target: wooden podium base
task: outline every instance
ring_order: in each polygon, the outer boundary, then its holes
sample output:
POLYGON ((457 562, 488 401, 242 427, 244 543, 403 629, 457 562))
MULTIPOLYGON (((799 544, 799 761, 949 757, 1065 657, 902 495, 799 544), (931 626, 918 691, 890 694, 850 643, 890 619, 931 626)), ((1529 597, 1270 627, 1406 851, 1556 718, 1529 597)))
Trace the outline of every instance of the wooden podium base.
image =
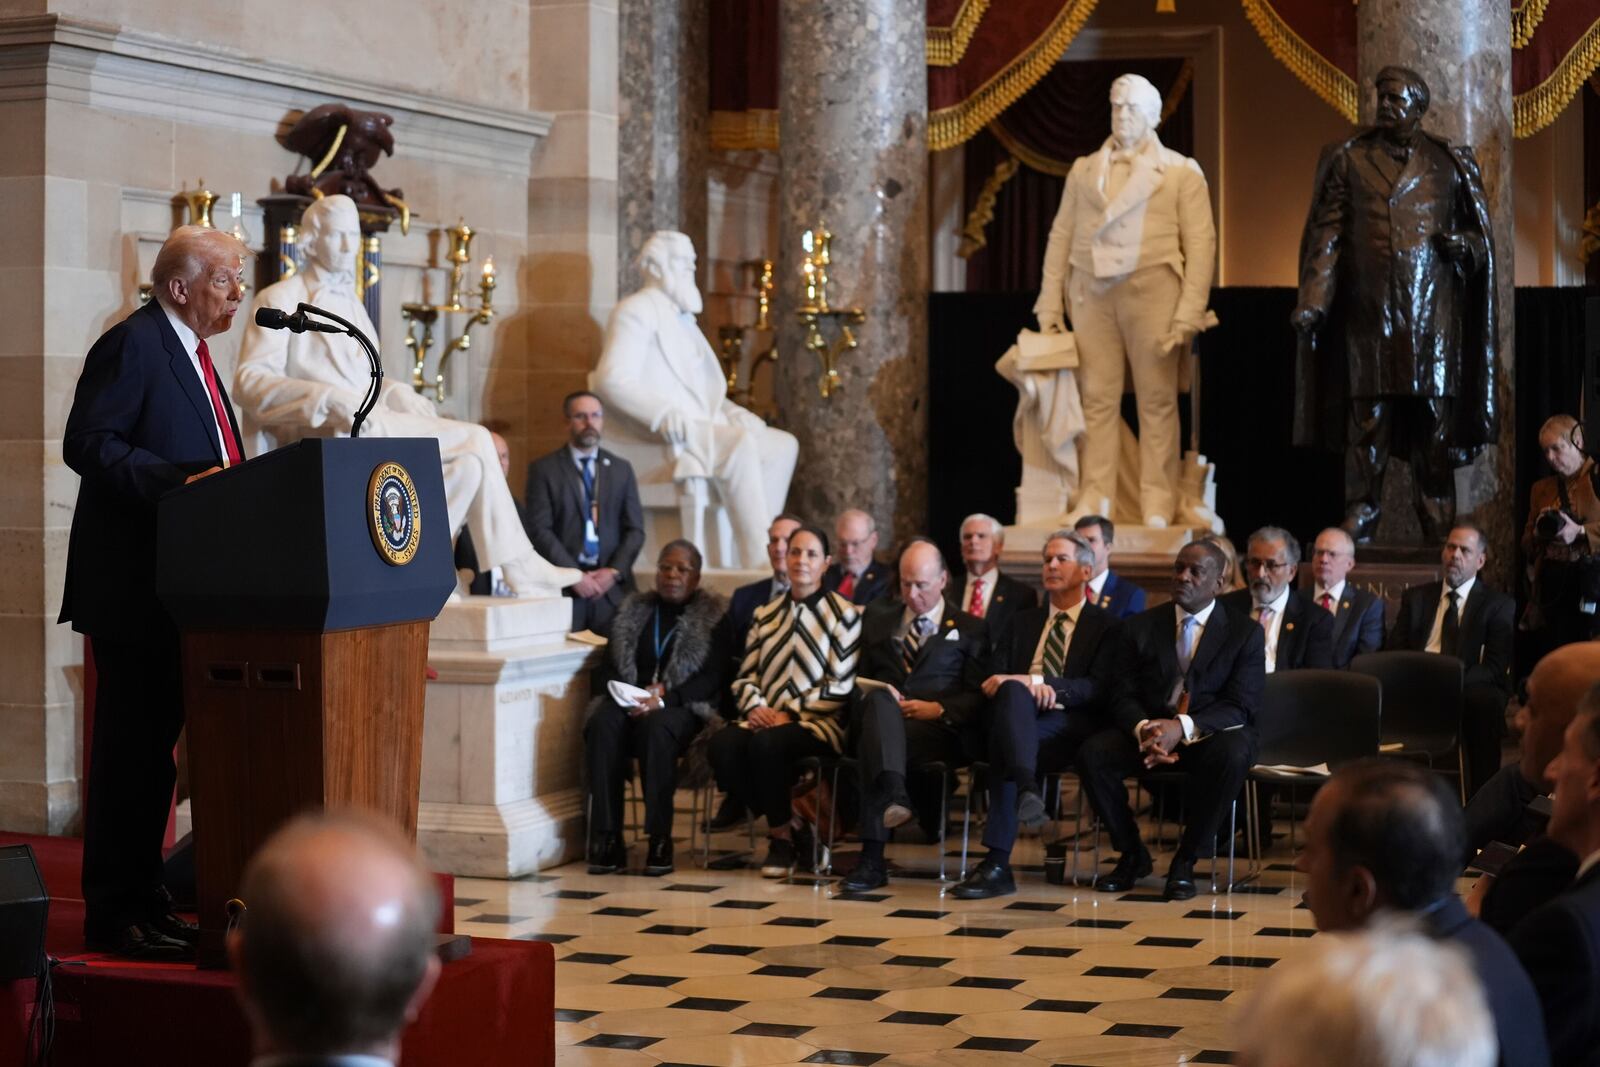
POLYGON ((225 946, 229 901, 236 897, 246 862, 270 833, 299 812, 329 808, 364 808, 390 819, 414 840, 417 819, 428 622, 412 622, 331 632, 234 630, 185 633, 183 640, 186 721, 189 734, 201 967, 226 967, 225 946))

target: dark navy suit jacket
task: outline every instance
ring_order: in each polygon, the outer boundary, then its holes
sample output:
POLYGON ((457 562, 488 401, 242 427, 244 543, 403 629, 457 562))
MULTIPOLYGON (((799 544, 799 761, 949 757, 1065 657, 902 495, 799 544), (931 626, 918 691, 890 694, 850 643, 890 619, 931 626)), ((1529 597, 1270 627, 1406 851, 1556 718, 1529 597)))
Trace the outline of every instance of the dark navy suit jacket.
MULTIPOLYGON (((1055 689, 1060 707, 1099 711, 1110 688, 1110 671, 1115 650, 1115 632, 1119 621, 1110 613, 1086 602, 1081 610, 1068 647, 1062 676, 1045 676, 1045 683, 1055 689)), ((1034 653, 1050 615, 1049 602, 1016 613, 1004 631, 996 638, 990 673, 1029 675, 1034 653)))
POLYGON ((756 611, 780 592, 775 587, 775 579, 771 577, 736 588, 730 597, 728 614, 734 642, 734 655, 736 660, 741 660, 745 649, 745 640, 756 611))
MULTIPOLYGON (((895 576, 892 565, 874 561, 861 573, 854 586, 850 601, 857 605, 865 605, 893 591, 895 576)), ((830 592, 838 590, 845 572, 840 564, 835 563, 825 572, 823 587, 830 592)))
POLYGON ((1470 954, 1494 1020, 1500 1048, 1499 1064, 1503 1067, 1548 1067, 1551 1061, 1540 1009, 1540 1001, 1528 974, 1504 939, 1490 927, 1469 915, 1460 900, 1453 896, 1423 916, 1424 924, 1433 938, 1454 943, 1470 954))
POLYGON ((1563 1065, 1600 1065, 1600 979, 1600 867, 1592 867, 1567 890, 1528 915, 1513 930, 1509 940, 1539 994, 1553 1062, 1563 1065))
POLYGON ((921 644, 909 673, 905 669, 903 644, 896 635, 906 608, 898 598, 882 597, 863 609, 861 651, 857 664, 857 675, 894 685, 907 698, 933 701, 943 705, 947 725, 960 731, 970 724, 984 703, 980 685, 986 676, 990 645, 989 631, 985 621, 944 604, 939 629, 921 644))
MULTIPOLYGON (((1307 668, 1328 669, 1332 666, 1331 645, 1332 617, 1313 603, 1307 595, 1290 589, 1279 628, 1275 670, 1287 670, 1307 668)), ((1246 589, 1231 592, 1219 598, 1219 602, 1237 614, 1249 618, 1255 607, 1251 592, 1246 589)))
MULTIPOLYGON (((163 494, 185 483, 187 476, 224 463, 211 400, 163 309, 154 299, 103 334, 86 356, 64 432, 63 459, 81 478, 70 536, 61 620, 82 633, 132 640, 171 639, 173 624, 155 593, 157 504, 163 494)), ((243 441, 220 373, 217 382, 235 439, 243 441)))
MULTIPOLYGON (((1217 601, 1192 656, 1184 686, 1189 696, 1188 711, 1199 737, 1224 729, 1253 728, 1265 681, 1263 631, 1258 624, 1217 601)), ((1176 606, 1169 602, 1143 612, 1122 623, 1112 674, 1114 689, 1111 710, 1115 726, 1131 730, 1143 719, 1172 717, 1169 701, 1180 675, 1176 644, 1178 630, 1176 606)))
POLYGON ((1112 571, 1108 571, 1100 596, 1096 602, 1096 606, 1108 612, 1116 619, 1126 619, 1145 610, 1146 599, 1144 590, 1133 582, 1122 579, 1112 571))
MULTIPOLYGON (((1333 605, 1332 664, 1335 669, 1346 669, 1356 655, 1378 651, 1383 647, 1385 636, 1385 608, 1383 600, 1369 590, 1356 587, 1348 581, 1338 602, 1333 605)), ((1307 596, 1315 597, 1314 587, 1307 596)))

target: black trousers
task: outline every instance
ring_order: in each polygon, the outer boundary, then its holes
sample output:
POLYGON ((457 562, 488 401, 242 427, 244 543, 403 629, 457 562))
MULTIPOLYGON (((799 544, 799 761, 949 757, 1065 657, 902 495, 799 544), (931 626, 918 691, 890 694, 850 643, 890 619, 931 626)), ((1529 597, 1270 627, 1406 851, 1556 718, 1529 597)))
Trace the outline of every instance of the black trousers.
POLYGON ((163 882, 162 846, 176 779, 173 751, 184 724, 179 637, 174 633, 146 642, 127 642, 104 637, 90 638, 96 673, 93 728, 86 799, 82 880, 86 931, 105 932, 148 919, 164 908, 159 896, 163 882))
POLYGON ((1101 728, 1101 721, 1087 711, 1056 708, 1040 711, 1029 689, 1018 681, 1004 682, 989 703, 988 749, 991 772, 988 784, 989 810, 982 842, 987 848, 1010 851, 1017 837, 1017 808, 1019 788, 1036 784, 1040 774, 1054 773, 1069 766, 1082 743, 1101 728))
POLYGON ((1502 757, 1501 741, 1505 731, 1505 710, 1508 699, 1507 693, 1492 685, 1468 684, 1463 691, 1461 739, 1466 765, 1466 794, 1469 799, 1500 770, 1502 757))
POLYGON ((857 756, 862 805, 860 833, 861 840, 886 841, 887 833, 883 825, 883 812, 890 803, 905 799, 894 795, 886 775, 896 775, 903 784, 908 772, 936 760, 956 765, 964 758, 961 738, 955 730, 939 722, 907 719, 891 695, 882 689, 867 692, 859 705, 857 756))
POLYGON ((625 791, 631 758, 639 761, 645 810, 645 831, 649 837, 671 837, 677 762, 704 725, 702 720, 686 707, 668 706, 641 716, 630 716, 624 707, 608 699, 585 721, 584 732, 589 786, 592 804, 589 831, 593 834, 621 832, 625 791))
POLYGON ((605 597, 587 598, 573 595, 570 590, 563 590, 563 594, 570 599, 572 606, 571 632, 587 630, 608 637, 612 619, 616 612, 617 605, 605 597))
POLYGON ((1442 541, 1454 519, 1456 500, 1453 462, 1450 453, 1451 397, 1354 397, 1350 403, 1350 425, 1346 459, 1346 499, 1348 506, 1365 503, 1378 508, 1381 504, 1384 473, 1392 448, 1398 445, 1409 455, 1414 487, 1414 503, 1426 537, 1442 541))
POLYGON ((731 795, 741 798, 752 810, 766 818, 769 829, 786 826, 791 818, 791 789, 798 776, 797 762, 808 757, 825 757, 837 754, 831 746, 797 723, 787 723, 757 731, 737 725, 722 729, 711 740, 707 753, 720 786, 731 795))
MULTIPOLYGON (((1174 859, 1193 863, 1203 848, 1212 849, 1228 806, 1239 797, 1246 775, 1256 756, 1256 735, 1250 728, 1215 732, 1193 745, 1178 745, 1176 763, 1157 770, 1183 772, 1182 794, 1187 815, 1174 859)), ((1118 853, 1138 852, 1143 846, 1123 781, 1128 776, 1147 774, 1133 731, 1119 726, 1102 730, 1088 739, 1078 751, 1077 764, 1081 782, 1118 853)))

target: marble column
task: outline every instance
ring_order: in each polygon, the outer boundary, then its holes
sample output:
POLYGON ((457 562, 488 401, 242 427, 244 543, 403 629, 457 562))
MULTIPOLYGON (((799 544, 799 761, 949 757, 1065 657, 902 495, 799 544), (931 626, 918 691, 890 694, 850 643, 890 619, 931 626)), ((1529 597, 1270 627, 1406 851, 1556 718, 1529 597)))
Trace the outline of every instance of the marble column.
MULTIPOLYGON (((1455 144, 1471 145, 1481 168, 1492 219, 1498 273, 1500 438, 1498 448, 1486 449, 1458 480, 1458 515, 1477 521, 1488 533, 1495 582, 1509 588, 1516 541, 1512 488, 1515 446, 1512 394, 1513 358, 1514 233, 1512 167, 1512 113, 1510 20, 1504 0, 1362 0, 1358 9, 1359 77, 1362 94, 1361 123, 1372 124, 1375 110, 1374 79, 1381 68, 1394 63, 1417 71, 1430 88, 1430 106, 1422 121, 1425 128, 1455 144)), ((1386 516, 1404 516, 1414 531, 1417 527, 1410 502, 1409 471, 1396 465, 1386 484, 1386 516)))
MULTIPOLYGON (((620 60, 618 72, 619 111, 618 154, 619 293, 630 293, 641 285, 634 260, 647 237, 658 229, 676 230, 689 236, 704 259, 707 233, 709 137, 708 0, 621 0, 618 7, 620 60)), ((701 268, 702 288, 708 274, 701 268)))
POLYGON ((799 438, 800 458, 790 492, 790 509, 824 523, 844 507, 861 507, 876 516, 885 544, 923 528, 927 510, 927 383, 926 304, 928 285, 925 0, 783 0, 781 32, 779 250, 776 388, 781 425, 799 438), (833 307, 860 306, 868 317, 855 331, 860 346, 840 359, 840 385, 828 399, 820 396, 818 357, 803 348, 805 333, 794 314, 801 301, 801 232, 824 222, 833 235, 830 298, 833 307))

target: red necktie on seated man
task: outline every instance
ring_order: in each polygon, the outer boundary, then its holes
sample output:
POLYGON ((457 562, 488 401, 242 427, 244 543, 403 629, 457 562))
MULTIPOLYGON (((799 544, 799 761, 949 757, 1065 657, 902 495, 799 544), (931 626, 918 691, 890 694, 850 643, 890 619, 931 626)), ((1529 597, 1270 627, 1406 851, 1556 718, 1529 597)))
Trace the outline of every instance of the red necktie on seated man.
POLYGON ((983 592, 985 579, 980 577, 973 580, 973 586, 969 604, 967 609, 969 614, 979 618, 985 617, 983 592))

